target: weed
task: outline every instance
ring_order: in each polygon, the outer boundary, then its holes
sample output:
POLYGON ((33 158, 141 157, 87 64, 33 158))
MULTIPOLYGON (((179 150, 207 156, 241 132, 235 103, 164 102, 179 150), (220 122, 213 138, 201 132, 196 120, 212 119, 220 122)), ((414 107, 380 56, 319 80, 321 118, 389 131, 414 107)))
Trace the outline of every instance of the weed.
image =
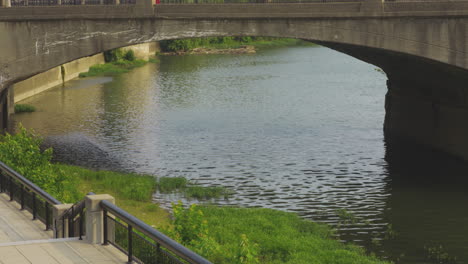
POLYGON ((430 263, 443 264, 456 264, 457 262, 457 258, 449 255, 443 247, 442 245, 439 245, 435 246, 425 246, 424 249, 426 253, 426 260, 432 262, 430 263))

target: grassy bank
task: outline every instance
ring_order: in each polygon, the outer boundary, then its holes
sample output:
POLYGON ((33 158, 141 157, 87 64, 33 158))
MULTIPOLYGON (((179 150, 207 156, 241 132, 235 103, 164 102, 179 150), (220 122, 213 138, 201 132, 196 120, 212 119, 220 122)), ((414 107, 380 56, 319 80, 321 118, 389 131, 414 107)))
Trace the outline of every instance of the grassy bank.
POLYGON ((225 49, 234 49, 242 46, 249 45, 257 47, 279 47, 283 46, 306 45, 312 46, 317 44, 297 39, 281 38, 250 37, 213 37, 209 38, 197 38, 174 40, 161 41, 160 43, 162 51, 165 52, 190 51, 196 48, 225 49))
MULTIPOLYGON (((386 263, 364 253, 362 249, 355 246, 343 244, 333 238, 333 232, 328 226, 301 219, 298 215, 269 209, 204 206, 192 205, 186 209, 181 203, 173 205, 173 217, 169 218, 169 213, 152 202, 152 196, 157 188, 161 193, 185 190, 191 186, 190 182, 183 178, 162 178, 158 180, 153 176, 121 173, 106 171, 94 171, 74 166, 51 163, 52 150, 41 151, 39 148, 41 141, 24 128, 16 135, 6 135, 0 142, 0 159, 56 197, 65 202, 75 202, 91 191, 98 193, 107 193, 115 196, 117 205, 151 225, 159 229, 213 262, 219 264, 296 263, 328 263, 333 264, 386 263)), ((213 191, 208 188, 197 187, 203 189, 213 191)))
POLYGON ((79 77, 109 76, 113 76, 124 73, 128 72, 133 69, 139 67, 143 66, 149 62, 158 62, 154 59, 150 59, 149 61, 138 59, 137 60, 132 50, 123 51, 122 49, 118 49, 105 52, 104 55, 106 63, 94 65, 90 67, 88 72, 79 73, 79 77))

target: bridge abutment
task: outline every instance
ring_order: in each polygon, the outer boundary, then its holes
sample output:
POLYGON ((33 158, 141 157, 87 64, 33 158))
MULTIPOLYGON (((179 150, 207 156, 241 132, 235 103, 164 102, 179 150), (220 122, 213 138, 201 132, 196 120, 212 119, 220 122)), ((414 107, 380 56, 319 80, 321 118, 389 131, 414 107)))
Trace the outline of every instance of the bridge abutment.
POLYGON ((10 116, 14 113, 14 101, 13 90, 11 86, 3 90, 0 94, 0 129, 2 132, 6 132, 10 127, 11 129, 11 120, 10 116))
POLYGON ((390 138, 394 137, 407 140, 468 160, 468 113, 467 92, 465 88, 461 86, 454 85, 453 81, 448 81, 446 85, 440 84, 440 75, 428 75, 425 80, 410 80, 392 79, 391 77, 387 83, 388 91, 385 97, 385 108, 386 112, 384 124, 385 135, 390 138))

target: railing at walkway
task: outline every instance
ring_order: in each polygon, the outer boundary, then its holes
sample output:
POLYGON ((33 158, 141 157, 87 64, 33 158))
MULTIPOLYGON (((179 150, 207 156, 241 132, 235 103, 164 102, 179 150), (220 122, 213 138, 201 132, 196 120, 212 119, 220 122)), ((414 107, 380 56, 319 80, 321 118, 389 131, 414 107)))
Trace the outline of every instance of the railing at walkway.
POLYGON ((4 192, 8 194, 10 198, 10 201, 15 201, 19 203, 22 210, 27 210, 32 214, 33 220, 38 219, 45 224, 46 230, 50 230, 52 226, 52 207, 62 203, 56 199, 33 183, 12 169, 2 162, 0 162, 0 192, 4 192))
POLYGON ((104 244, 112 244, 128 255, 128 263, 134 261, 142 263, 173 264, 197 263, 198 264, 210 264, 212 263, 191 251, 168 237, 125 211, 107 200, 104 200, 99 203, 104 210, 104 244), (109 235, 108 230, 115 230, 114 236, 109 235))
MULTIPOLYGON (((86 226, 90 226, 88 242, 95 243, 102 235, 104 245, 111 244, 127 254, 129 262, 168 264, 212 264, 208 261, 140 220, 107 200, 100 201, 97 211, 92 211, 87 215, 92 197, 101 196, 91 193, 83 200, 73 205, 63 204, 49 194, 2 162, 0 162, 0 191, 9 195, 10 201, 15 201, 19 203, 21 208, 30 211, 34 219, 38 219, 44 223, 47 230, 54 229, 56 238, 75 237, 82 239, 86 232, 86 226), (97 212, 99 217, 95 218, 97 212)), ((109 195, 103 196, 113 198, 109 195)))

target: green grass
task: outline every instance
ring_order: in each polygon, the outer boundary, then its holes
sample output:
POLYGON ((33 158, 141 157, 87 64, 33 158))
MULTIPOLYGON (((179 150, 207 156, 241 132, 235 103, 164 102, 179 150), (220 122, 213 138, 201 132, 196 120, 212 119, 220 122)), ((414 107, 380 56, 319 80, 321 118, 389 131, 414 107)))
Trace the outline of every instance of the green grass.
POLYGON ((184 189, 187 187, 188 181, 186 178, 182 177, 160 177, 157 184, 159 192, 167 193, 182 189, 184 189))
POLYGON ((183 193, 188 198, 205 199, 220 198, 222 197, 227 198, 232 195, 232 191, 224 187, 210 187, 200 186, 193 183, 183 177, 160 177, 157 184, 158 190, 162 193, 167 193, 174 192, 183 193))
POLYGON ((26 104, 15 104, 14 109, 15 113, 31 112, 35 112, 36 110, 36 108, 34 106, 26 104))
POLYGON ((186 197, 190 198, 194 198, 202 200, 203 199, 220 198, 222 197, 227 198, 233 194, 230 190, 224 187, 206 187, 194 185, 190 186, 188 186, 185 191, 186 197))
POLYGON ((78 77, 84 77, 105 76, 112 76, 128 72, 132 69, 145 65, 147 62, 143 60, 136 60, 132 61, 124 60, 118 60, 118 61, 102 64, 98 64, 90 67, 88 72, 80 73, 78 77))
POLYGON ((95 171, 75 166, 60 164, 51 165, 56 169, 62 170, 66 175, 70 175, 78 180, 79 184, 75 186, 81 194, 81 198, 88 193, 93 192, 99 194, 111 194, 116 200, 116 204, 133 215, 154 227, 165 227, 170 226, 170 221, 169 214, 166 210, 159 207, 159 205, 152 202, 152 196, 156 187, 155 177, 146 175, 142 175, 127 173, 122 173, 107 171, 95 171))
MULTIPOLYGON (((238 208, 206 206, 200 207, 209 227, 209 233, 221 244, 222 250, 226 256, 233 252, 234 248, 238 247, 237 243, 241 234, 247 235, 251 242, 258 244, 258 256, 261 263, 277 264, 281 263, 298 264, 302 263, 306 264, 319 263, 344 264, 389 263, 370 256, 366 256, 364 250, 356 246, 343 244, 332 238, 333 232, 328 226, 305 220, 293 213, 288 213, 270 209, 248 208, 238 208)), ((214 263, 228 263, 221 255, 214 263)))

